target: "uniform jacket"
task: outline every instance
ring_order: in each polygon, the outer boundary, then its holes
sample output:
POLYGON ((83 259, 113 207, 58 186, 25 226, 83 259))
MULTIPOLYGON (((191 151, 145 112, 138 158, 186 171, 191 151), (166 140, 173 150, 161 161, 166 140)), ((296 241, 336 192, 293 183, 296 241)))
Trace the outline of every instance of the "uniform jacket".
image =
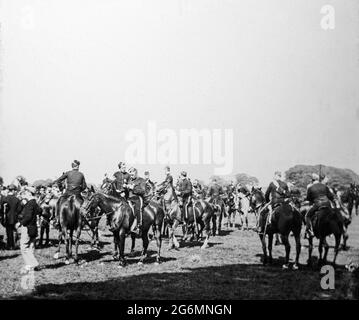
POLYGON ((272 204, 282 203, 289 193, 289 189, 286 183, 280 180, 275 180, 270 183, 269 186, 266 191, 265 196, 266 202, 272 201, 272 204))
POLYGON ((186 178, 180 181, 178 186, 179 196, 184 197, 182 198, 187 198, 192 195, 192 184, 190 180, 186 178))
POLYGON ((129 184, 133 184, 134 185, 133 189, 130 189, 130 196, 136 195, 139 196, 144 196, 146 192, 146 183, 145 179, 141 178, 142 177, 138 177, 134 179, 131 178, 130 182, 129 180, 129 184))
POLYGON ((115 188, 120 192, 121 192, 125 191, 124 184, 128 184, 131 178, 129 173, 119 171, 114 174, 115 179, 113 183, 114 183, 115 188))
POLYGON ((223 194, 223 189, 219 184, 215 183, 211 185, 208 191, 208 196, 215 198, 216 198, 223 194))
POLYGON ((329 200, 333 201, 334 200, 334 196, 330 191, 330 190, 326 185, 319 182, 320 183, 315 183, 310 186, 307 190, 307 199, 310 203, 319 205, 323 204, 329 200))
POLYGON ((58 179, 54 182, 63 182, 65 179, 67 182, 67 186, 66 191, 71 193, 78 194, 79 194, 87 188, 85 179, 84 174, 77 170, 72 170, 65 173, 58 179))

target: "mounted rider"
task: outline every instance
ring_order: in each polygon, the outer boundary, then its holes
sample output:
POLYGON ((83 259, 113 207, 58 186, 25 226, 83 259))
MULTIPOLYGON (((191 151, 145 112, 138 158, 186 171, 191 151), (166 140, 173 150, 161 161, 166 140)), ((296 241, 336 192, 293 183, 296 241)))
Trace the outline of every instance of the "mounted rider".
POLYGON ((169 186, 170 187, 173 189, 174 189, 173 182, 173 178, 170 171, 170 167, 168 166, 166 166, 165 169, 165 180, 159 184, 159 188, 160 190, 162 189, 167 190, 169 186))
POLYGON ((222 186, 217 182, 217 178, 213 176, 212 181, 212 182, 208 190, 207 195, 209 198, 209 203, 216 205, 222 200, 221 196, 222 197, 224 193, 222 186))
POLYGON ((188 207, 191 202, 192 198, 192 184, 189 178, 187 178, 187 172, 183 171, 182 171, 179 178, 178 189, 176 192, 180 199, 180 206, 185 209, 184 210, 185 218, 189 217, 188 216, 188 207))
POLYGON ((270 182, 265 194, 265 199, 269 209, 268 224, 269 226, 271 223, 273 214, 277 208, 283 204, 285 200, 289 197, 289 188, 286 182, 283 181, 281 172, 277 171, 276 171, 274 175, 274 178, 272 182, 270 182))
POLYGON ((149 171, 145 171, 144 173, 144 177, 146 185, 146 195, 152 196, 155 192, 156 187, 154 182, 150 179, 150 175, 149 171))
POLYGON ((127 199, 129 194, 128 190, 127 185, 131 177, 130 176, 126 169, 126 165, 123 161, 118 164, 119 171, 115 172, 113 176, 114 176, 115 180, 111 183, 113 183, 113 195, 116 197, 121 197, 127 199))
POLYGON ((199 179, 195 179, 192 186, 193 192, 193 198, 198 199, 196 200, 201 199, 202 199, 203 195, 203 189, 201 185, 198 180, 199 179))
POLYGON ((305 219, 307 230, 306 230, 309 235, 312 236, 314 235, 313 230, 312 219, 318 209, 322 207, 326 207, 331 208, 331 202, 329 201, 334 201, 334 195, 326 185, 320 181, 326 177, 313 173, 312 176, 312 183, 308 185, 307 190, 307 195, 306 199, 309 201, 312 206, 305 215, 305 219))
POLYGON ((87 189, 85 178, 83 173, 79 171, 80 161, 74 160, 71 165, 72 166, 72 170, 64 173, 61 177, 53 182, 58 185, 66 180, 66 188, 65 192, 59 199, 59 204, 64 200, 70 196, 75 195, 82 205, 84 201, 83 197, 82 197, 81 193, 87 189))
POLYGON ((131 232, 139 233, 142 225, 143 209, 149 203, 145 203, 144 198, 146 191, 146 180, 138 176, 138 172, 136 168, 131 168, 129 171, 130 175, 130 179, 127 186, 129 191, 129 195, 128 199, 131 206, 132 204, 135 215, 135 219, 131 227, 131 232))

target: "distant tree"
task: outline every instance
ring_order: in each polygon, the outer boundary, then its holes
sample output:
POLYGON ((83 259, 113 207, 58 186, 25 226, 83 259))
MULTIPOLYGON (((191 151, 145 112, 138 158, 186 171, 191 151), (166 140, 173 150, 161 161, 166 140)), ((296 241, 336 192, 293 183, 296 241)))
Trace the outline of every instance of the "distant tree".
POLYGON ((343 190, 347 187, 353 182, 359 182, 359 176, 353 171, 349 169, 344 169, 333 167, 321 165, 297 165, 285 171, 286 180, 293 183, 295 187, 299 189, 302 195, 306 194, 307 185, 311 183, 312 178, 311 177, 312 173, 317 173, 318 175, 320 171, 329 178, 329 185, 336 188, 336 189, 343 190))
POLYGON ((235 175, 236 182, 237 184, 239 183, 243 185, 248 185, 253 184, 255 185, 259 183, 258 179, 256 177, 248 175, 249 174, 244 173, 240 173, 235 175))
POLYGON ((0 175, 0 185, 1 187, 4 183, 4 181, 2 177, 0 175))

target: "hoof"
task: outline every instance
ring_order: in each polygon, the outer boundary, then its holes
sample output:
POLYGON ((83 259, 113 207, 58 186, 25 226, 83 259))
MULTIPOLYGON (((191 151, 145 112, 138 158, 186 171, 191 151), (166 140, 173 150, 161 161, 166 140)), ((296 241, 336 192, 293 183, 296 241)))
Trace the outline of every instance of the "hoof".
POLYGON ((293 265, 293 270, 298 270, 299 268, 300 267, 296 264, 293 265))
POLYGON ((116 255, 114 255, 113 258, 114 261, 118 261, 119 259, 120 258, 116 255))
POLYGON ((65 261, 65 265, 69 265, 70 263, 70 262, 67 258, 65 261))
POLYGON ((55 253, 53 257, 55 258, 53 259, 59 259, 59 253, 57 253, 59 252, 55 253))
POLYGON ((139 265, 143 265, 143 261, 140 261, 136 264, 139 265))
POLYGON ((283 264, 282 269, 285 270, 289 269, 289 265, 287 264, 283 264))
POLYGON ((205 244, 201 246, 201 249, 204 250, 210 247, 209 246, 208 244, 205 244))

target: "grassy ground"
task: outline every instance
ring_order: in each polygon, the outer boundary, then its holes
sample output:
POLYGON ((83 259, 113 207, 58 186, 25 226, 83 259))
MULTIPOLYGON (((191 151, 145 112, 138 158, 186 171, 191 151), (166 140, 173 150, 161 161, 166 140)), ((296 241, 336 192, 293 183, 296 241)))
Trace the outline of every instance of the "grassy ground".
MULTIPOLYGON (((340 252, 335 277, 335 290, 322 290, 320 286, 320 271, 318 267, 310 269, 305 266, 307 255, 307 240, 302 240, 301 268, 297 271, 281 269, 284 255, 284 247, 280 246, 275 247, 273 252, 275 261, 272 266, 261 266, 261 246, 257 234, 253 231, 230 230, 224 227, 222 235, 211 238, 209 249, 201 250, 199 243, 184 243, 178 251, 167 251, 167 240, 165 240, 162 252, 163 262, 157 266, 153 264, 156 246, 154 241, 150 243, 150 251, 153 255, 144 266, 138 265, 139 255, 128 259, 129 265, 124 268, 119 268, 117 263, 112 260, 112 239, 107 231, 101 234, 101 238, 105 245, 102 251, 87 251, 89 238, 86 232, 82 233, 85 242, 80 247, 80 258, 85 261, 78 266, 73 264, 65 265, 63 259, 54 260, 55 247, 36 250, 36 257, 45 268, 35 273, 35 288, 31 291, 22 289, 21 283, 24 279, 19 272, 24 262, 19 251, 0 251, 0 297, 8 299, 32 298, 61 299, 207 299, 358 299, 357 278, 343 267, 351 259, 359 259, 359 217, 356 217, 350 227, 349 250, 340 252)), ((292 250, 290 258, 294 258, 294 241, 291 237, 292 250)), ((141 251, 141 240, 136 242, 136 250, 141 251)), ((128 237, 125 252, 129 252, 130 239, 128 237)), ((50 238, 55 239, 57 235, 52 230, 50 238)), ((333 251, 331 247, 329 257, 331 262, 333 251)), ((182 233, 178 228, 178 237, 182 233)), ((333 238, 328 241, 333 245, 333 238)), ((318 254, 315 247, 314 256, 318 254)), ((4 234, 2 228, 0 234, 4 234)))

